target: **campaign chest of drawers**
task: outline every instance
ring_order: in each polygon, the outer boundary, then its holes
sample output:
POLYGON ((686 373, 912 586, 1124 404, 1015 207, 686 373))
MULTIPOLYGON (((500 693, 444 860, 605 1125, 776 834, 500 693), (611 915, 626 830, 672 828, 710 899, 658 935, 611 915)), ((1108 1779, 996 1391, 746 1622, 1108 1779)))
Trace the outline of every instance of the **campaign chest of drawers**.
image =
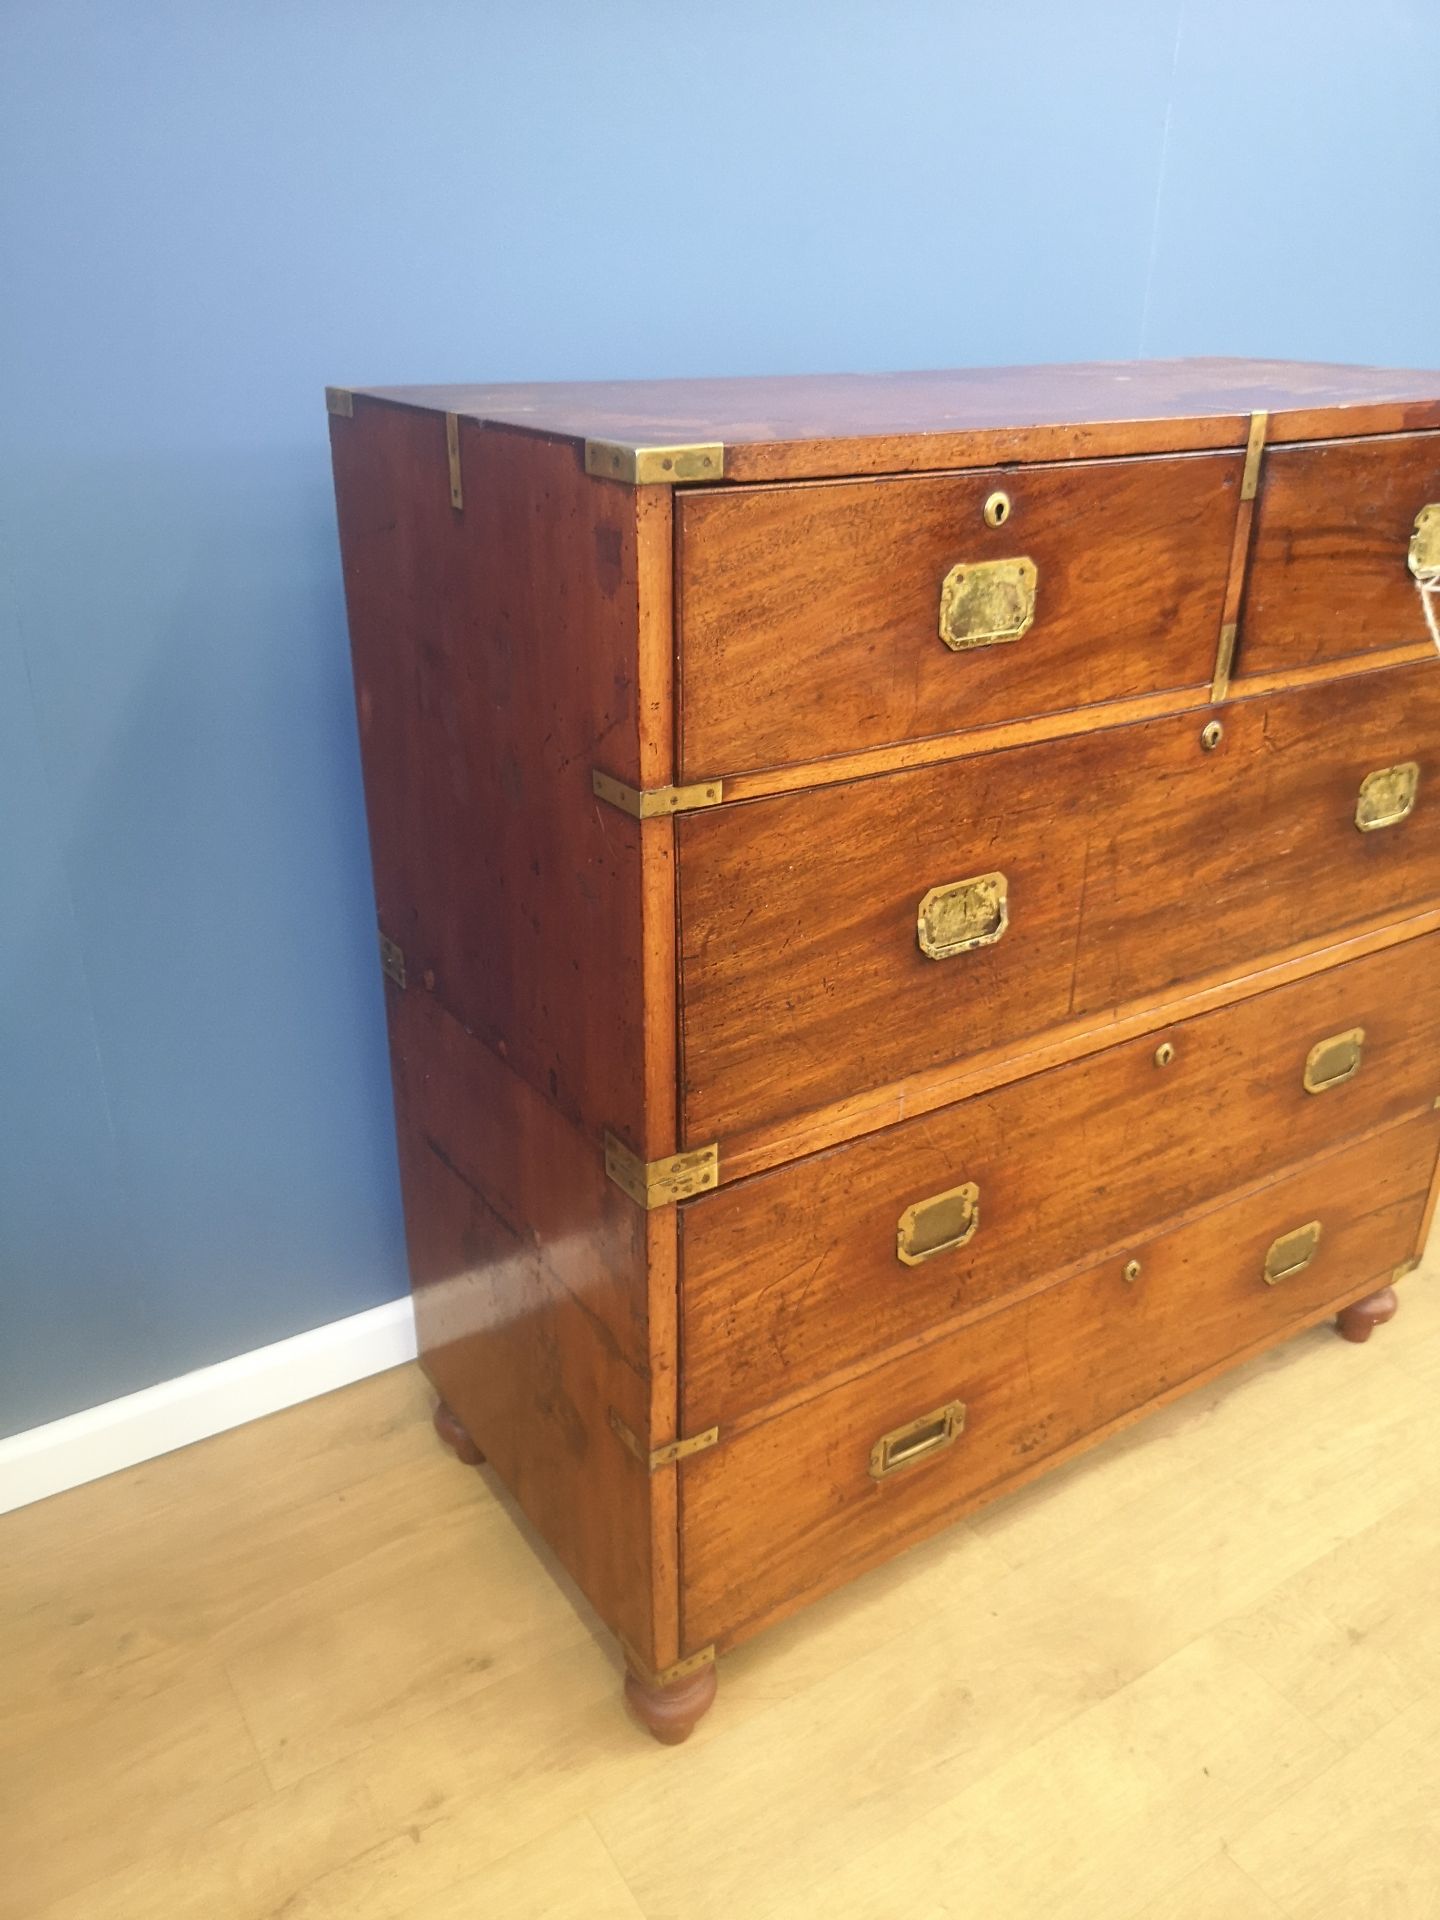
POLYGON ((328 396, 417 1318, 441 1430, 466 1460, 486 1458, 624 1648, 631 1706, 661 1739, 682 1739, 713 1697, 717 1652, 1246 1355, 1330 1315, 1357 1341, 1395 1309, 1390 1282, 1416 1262, 1431 1217, 1440 1133, 1440 674, 1431 595, 1440 577, 1440 375, 1227 360, 832 378, 329 392, 328 396))

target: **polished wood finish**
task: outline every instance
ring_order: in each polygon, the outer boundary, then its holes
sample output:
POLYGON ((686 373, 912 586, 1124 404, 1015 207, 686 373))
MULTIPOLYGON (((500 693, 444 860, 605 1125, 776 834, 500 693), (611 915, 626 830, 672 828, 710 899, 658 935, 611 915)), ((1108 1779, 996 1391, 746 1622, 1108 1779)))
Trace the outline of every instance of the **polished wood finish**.
POLYGON ((1367 1342, 1376 1327, 1384 1324, 1394 1317, 1398 1309, 1398 1299, 1393 1287, 1387 1285, 1342 1309, 1337 1318, 1337 1331, 1348 1341, 1358 1344, 1367 1342))
POLYGON ((1360 1283, 1390 1269, 1412 1249, 1440 1136, 1440 1116, 1432 1114, 1156 1238, 1137 1237, 1125 1260, 1118 1256, 771 1419, 761 1421, 688 1464, 684 1500, 684 1633, 688 1642, 728 1644, 914 1541, 1045 1458, 1105 1432, 1112 1423, 1240 1351, 1333 1310, 1360 1283), (872 1445, 884 1433, 957 1398, 966 1406, 965 1430, 952 1445, 876 1481, 868 1469, 872 1445), (1278 1235, 1314 1218, 1322 1224, 1319 1252, 1306 1269, 1271 1287, 1262 1278, 1267 1248, 1278 1235), (1126 1259, 1139 1261, 1139 1275, 1127 1280, 1126 1259))
POLYGON ((1440 901, 1440 786, 1422 791, 1413 815, 1394 830, 1360 834, 1354 820, 1358 784, 1369 770, 1428 755, 1440 728, 1440 672, 1432 662, 1367 678, 1362 701, 1347 681, 1224 708, 1221 746, 1206 753, 1197 717, 1162 720, 867 781, 682 817, 679 835, 685 1141, 695 1145, 873 1088, 977 1050, 1015 1046, 1077 1017, 1097 1023, 1121 1003, 1158 998, 1210 971, 1242 974, 1294 943, 1323 944, 1340 930, 1390 921, 1440 901), (997 870, 1009 878, 1009 927, 999 943, 937 962, 918 950, 915 911, 928 888, 997 870))
POLYGON ((1440 434, 1426 433, 1371 440, 1347 440, 1276 449, 1264 461, 1236 667, 1243 676, 1260 675, 1430 641, 1423 608, 1406 560, 1416 514, 1427 504, 1440 502, 1440 434))
POLYGON ((716 1669, 712 1663, 677 1680, 661 1684, 627 1669, 624 1686, 625 1699, 642 1726, 662 1745, 678 1745, 687 1740, 697 1724, 713 1703, 717 1689, 716 1669))
POLYGON ((683 778, 692 779, 807 760, 1054 712, 1209 685, 1241 475, 1241 456, 1221 454, 1165 459, 1068 463, 886 481, 698 491, 683 497, 677 518, 683 778), (952 652, 939 637, 940 585, 953 566, 1022 555, 1037 566, 1035 622, 1019 639, 952 652), (1003 525, 986 525, 984 505, 997 490, 1009 501, 1003 525))
POLYGON ((731 1186, 682 1216, 684 1428, 690 1432, 733 1421, 1015 1294, 1031 1292, 1104 1254, 1119 1255, 1134 1238, 1213 1205, 1214 1195, 1263 1183, 1284 1168, 1432 1108, 1440 1087, 1440 935, 1433 935, 1107 1049, 731 1186), (979 1228, 965 1245, 908 1268, 896 1256, 897 1224, 905 1208, 964 1181, 979 1185, 979 1228), (1353 1079, 1315 1095, 1303 1086, 1307 1053, 1323 1037, 1357 1027, 1366 1032, 1361 1067, 1353 1079), (1155 1063, 1162 1046, 1174 1055, 1163 1068, 1155 1063))
POLYGON ((726 448, 726 479, 747 482, 930 471, 966 466, 1245 447, 1252 412, 1269 411, 1268 443, 1440 427, 1440 373, 1243 359, 1201 358, 893 373, 569 383, 371 388, 355 393, 357 417, 376 403, 461 416, 579 443, 590 437, 641 446, 720 441, 726 448))
POLYGON ((1400 525, 1440 424, 1440 377, 1204 362, 807 381, 528 389, 376 390, 337 404, 331 426, 389 1020, 401 1173, 422 1360, 444 1403, 436 1424, 545 1543, 554 1567, 624 1646, 632 1708, 661 1738, 682 1738, 710 1702, 713 1651, 1297 1329, 1356 1305, 1417 1254, 1440 1188, 1433 1062, 1440 1033, 1440 815, 1433 794, 1440 672, 1417 632, 1400 525), (1039 565, 1036 621, 1016 642, 951 654, 937 633, 941 579, 954 563, 1010 553, 1039 565), (917 946, 916 909, 928 889, 996 870, 1007 876, 1009 922, 1000 941, 936 962, 917 946), (584 440, 725 443, 720 484, 639 487, 585 473, 584 440), (915 1266, 896 1259, 901 1212, 968 1179, 980 1188, 975 1237, 915 1266), (868 1466, 879 1437, 960 1398, 970 1411, 956 1444, 876 1480, 868 1466), (1423 768, 1413 817, 1373 835, 1354 827, 1360 780, 1405 758, 1423 768), (1367 1030, 1360 1075, 1316 1097, 1299 1080, 1314 1042, 1352 1024, 1367 1030), (1261 1276, 1269 1244, 1312 1219, 1324 1227, 1316 1258, 1270 1289, 1261 1276), (667 1195, 666 1161, 704 1148, 712 1191, 667 1195), (647 795, 644 819, 596 797, 596 772, 647 795), (719 804, 672 814, 673 786, 713 780, 719 804), (1222 624, 1240 619, 1234 683, 1214 678, 1222 624), (1258 501, 1237 498, 1266 412, 1258 501), (607 1141, 643 1171, 607 1176, 607 1141), (1011 513, 988 527, 983 503, 1003 489, 1011 513))
POLYGON ((438 1435, 456 1454, 462 1465, 477 1466, 484 1464, 484 1456, 452 1410, 442 1401, 436 1401, 432 1417, 432 1423, 438 1435))

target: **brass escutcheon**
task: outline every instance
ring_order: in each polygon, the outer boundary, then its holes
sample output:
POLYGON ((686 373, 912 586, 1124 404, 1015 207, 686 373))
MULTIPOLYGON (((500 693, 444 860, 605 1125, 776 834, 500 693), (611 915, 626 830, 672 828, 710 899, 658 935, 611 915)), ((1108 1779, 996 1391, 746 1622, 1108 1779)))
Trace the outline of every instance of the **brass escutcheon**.
POLYGON ((1211 720, 1202 729, 1200 737, 1202 748, 1207 751, 1214 751, 1220 743, 1223 736, 1223 726, 1219 720, 1211 720))
POLYGON ((1012 504, 1009 495, 1003 491, 996 491, 987 498, 983 511, 983 516, 987 525, 993 528, 997 528, 1005 524, 1011 514, 1012 504))

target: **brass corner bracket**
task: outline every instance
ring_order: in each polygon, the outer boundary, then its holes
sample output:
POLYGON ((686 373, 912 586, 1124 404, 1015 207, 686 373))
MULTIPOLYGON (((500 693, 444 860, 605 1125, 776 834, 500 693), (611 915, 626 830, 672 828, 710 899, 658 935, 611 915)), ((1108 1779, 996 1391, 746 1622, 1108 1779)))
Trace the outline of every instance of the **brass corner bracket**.
POLYGON ((1421 1264, 1420 1256, 1413 1256, 1401 1262, 1394 1269, 1391 1277, 1392 1283, 1401 1280, 1418 1269, 1421 1264))
POLYGON ((696 810, 720 804, 723 796, 723 783, 719 779, 691 785, 636 789, 596 769, 592 771, 592 790, 597 797, 635 818, 646 819, 696 810))
POLYGON ((403 990, 407 984, 406 961, 404 952, 400 945, 381 933, 378 938, 383 974, 403 990))
POLYGON ((632 486, 656 484, 668 485, 720 480, 724 472, 724 448, 722 443, 700 443, 677 445, 651 446, 587 439, 584 445, 584 463, 586 473, 632 486))
POLYGON ((610 1409, 608 1415, 609 1424, 626 1449, 651 1472, 705 1450, 717 1443, 720 1436, 720 1427, 714 1426, 688 1438, 683 1438, 647 1451, 637 1435, 614 1409, 610 1409))
POLYGON ((353 393, 350 389, 328 386, 325 389, 326 412, 332 416, 348 418, 353 417, 353 393))
POLYGON ((617 1636, 628 1666, 638 1679, 651 1688, 662 1688, 715 1663, 716 1649, 712 1643, 662 1669, 654 1670, 649 1667, 630 1642, 622 1634, 617 1636))
POLYGON ((715 1187, 718 1183, 718 1143, 652 1161, 644 1161, 611 1132, 605 1132, 605 1169, 607 1176, 635 1202, 649 1211, 715 1187))

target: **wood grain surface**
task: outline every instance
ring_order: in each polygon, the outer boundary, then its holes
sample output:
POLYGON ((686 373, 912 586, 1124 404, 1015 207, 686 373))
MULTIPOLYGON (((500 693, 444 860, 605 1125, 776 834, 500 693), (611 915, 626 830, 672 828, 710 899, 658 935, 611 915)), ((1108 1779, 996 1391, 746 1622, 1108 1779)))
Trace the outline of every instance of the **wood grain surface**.
POLYGON ((1078 1265, 1123 1252, 1128 1241, 1366 1132, 1430 1109, 1440 1094, 1440 936, 1432 935, 1020 1081, 704 1196, 681 1209, 684 1429, 693 1433, 812 1391, 817 1383, 1078 1265), (979 1226, 967 1244, 908 1267, 896 1257, 897 1226, 903 1209, 963 1182, 979 1185, 979 1226), (1303 1086, 1307 1054, 1325 1036, 1363 1027, 1362 1065, 1353 1079, 1315 1095, 1303 1086))
POLYGON ((1374 653, 1430 638, 1407 555, 1416 515, 1427 504, 1440 502, 1440 434, 1427 433, 1276 449, 1264 459, 1236 661, 1239 674, 1257 676, 1374 653))
POLYGON ((687 780, 811 760, 891 743, 1208 683, 1213 667, 1241 469, 1239 454, 1086 462, 874 482, 688 492, 677 503, 677 591, 680 596, 681 766, 687 780), (938 632, 941 586, 952 567, 1021 556, 1037 568, 1034 623, 1016 640, 951 652, 938 632), (1004 524, 986 524, 985 501, 998 490, 1008 498, 1004 524))
POLYGON ((1227 707, 1218 749, 1205 752, 1197 717, 1185 716, 683 817, 679 827, 684 1098, 687 1145, 708 1141, 1089 1017, 1218 971, 1246 972, 1276 952, 1412 913, 1440 898, 1440 816, 1432 753, 1440 718, 1440 662, 1365 675, 1363 701, 1349 680, 1227 707), (1009 927, 998 943, 937 962, 916 945, 916 909, 926 890, 995 870, 1009 878, 1009 927), (1412 758, 1424 767, 1416 811, 1396 828, 1361 834, 1353 820, 1359 784, 1369 771, 1412 758))

